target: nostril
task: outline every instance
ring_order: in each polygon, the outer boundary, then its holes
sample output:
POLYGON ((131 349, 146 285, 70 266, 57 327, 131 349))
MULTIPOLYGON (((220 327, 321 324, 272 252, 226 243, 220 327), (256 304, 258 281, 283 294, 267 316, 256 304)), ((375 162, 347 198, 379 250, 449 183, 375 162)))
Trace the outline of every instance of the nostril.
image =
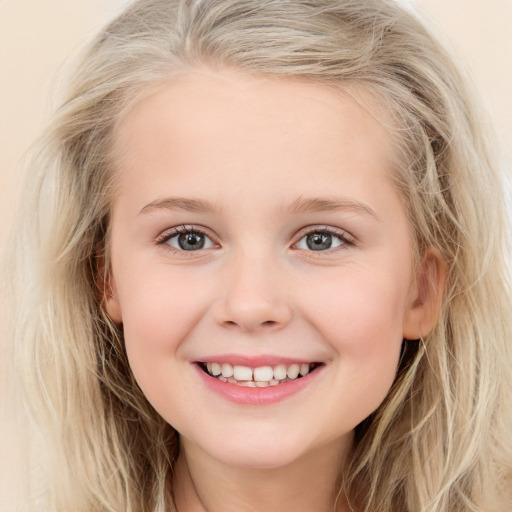
MULTIPOLYGON (((264 321, 260 323, 257 324, 264 327, 272 327, 278 324, 278 322, 271 320, 267 320, 269 321, 264 321)), ((235 321, 231 320, 227 320, 226 322, 225 320, 225 325, 230 326, 237 326, 241 325, 235 321)))

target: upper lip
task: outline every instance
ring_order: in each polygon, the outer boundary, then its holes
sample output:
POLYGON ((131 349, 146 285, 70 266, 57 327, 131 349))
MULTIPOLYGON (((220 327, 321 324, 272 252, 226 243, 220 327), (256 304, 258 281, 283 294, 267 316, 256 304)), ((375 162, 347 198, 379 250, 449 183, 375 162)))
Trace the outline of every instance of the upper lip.
POLYGON ((219 355, 207 356, 194 360, 195 363, 227 363, 235 366, 244 366, 254 368, 265 366, 275 366, 281 364, 287 365, 296 364, 307 364, 320 362, 316 359, 309 359, 292 357, 288 357, 276 355, 267 355, 251 356, 236 354, 217 354, 219 355))

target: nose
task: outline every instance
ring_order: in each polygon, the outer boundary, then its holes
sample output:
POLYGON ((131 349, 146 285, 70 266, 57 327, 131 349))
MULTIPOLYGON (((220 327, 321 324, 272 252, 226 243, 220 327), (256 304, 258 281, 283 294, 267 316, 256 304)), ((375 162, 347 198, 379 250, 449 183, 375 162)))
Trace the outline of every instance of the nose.
POLYGON ((246 258, 240 257, 224 270, 221 288, 218 292, 214 316, 216 322, 224 327, 237 329, 247 333, 251 332, 277 330, 288 324, 292 317, 292 310, 282 278, 282 274, 274 261, 262 258, 246 258))

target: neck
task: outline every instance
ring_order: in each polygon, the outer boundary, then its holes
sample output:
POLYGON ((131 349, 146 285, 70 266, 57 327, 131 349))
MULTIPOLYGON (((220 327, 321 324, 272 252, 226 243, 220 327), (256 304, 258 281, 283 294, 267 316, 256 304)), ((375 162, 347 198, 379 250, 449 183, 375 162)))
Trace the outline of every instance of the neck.
POLYGON ((290 464, 276 468, 247 468, 230 466, 212 458, 206 454, 197 446, 182 440, 180 455, 176 463, 173 482, 174 496, 177 512, 345 512, 349 510, 343 496, 339 494, 338 484, 341 462, 346 458, 347 446, 336 443, 327 445, 321 450, 312 455, 304 456, 290 464))

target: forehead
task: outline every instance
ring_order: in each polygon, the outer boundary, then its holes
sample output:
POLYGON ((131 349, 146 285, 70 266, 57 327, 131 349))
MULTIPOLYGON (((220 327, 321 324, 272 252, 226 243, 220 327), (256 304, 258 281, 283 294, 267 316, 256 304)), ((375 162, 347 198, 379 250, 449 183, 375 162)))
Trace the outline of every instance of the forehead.
POLYGON ((384 173, 389 179, 395 163, 394 145, 384 125, 389 119, 374 97, 361 88, 352 88, 351 93, 304 80, 251 76, 231 71, 196 70, 176 77, 152 91, 124 113, 117 125, 115 136, 116 169, 119 174, 119 185, 143 186, 151 172, 155 180, 172 177, 190 181, 188 186, 195 187, 199 175, 209 180, 209 186, 212 191, 226 180, 240 179, 242 186, 257 187, 271 180, 275 187, 292 190, 295 185, 313 178, 322 180, 321 170, 338 168, 355 179, 362 169, 384 173))

